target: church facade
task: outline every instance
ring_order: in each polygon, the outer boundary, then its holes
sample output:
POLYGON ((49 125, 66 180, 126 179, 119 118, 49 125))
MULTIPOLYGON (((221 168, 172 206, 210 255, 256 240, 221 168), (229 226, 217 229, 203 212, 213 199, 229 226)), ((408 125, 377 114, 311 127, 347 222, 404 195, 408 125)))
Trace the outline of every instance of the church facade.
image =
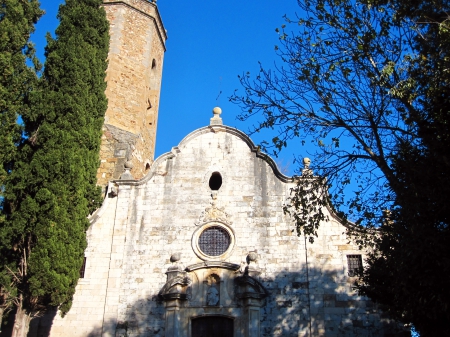
POLYGON ((153 161, 162 67, 166 35, 155 1, 139 0, 103 0, 110 24, 111 46, 107 75, 109 104, 104 126, 98 184, 104 187, 105 199, 101 208, 91 217, 85 261, 71 309, 64 318, 57 316, 32 322, 29 336, 40 336, 40 331, 49 330, 51 337, 213 337, 326 336, 400 336, 397 324, 389 320, 369 299, 359 296, 353 289, 355 271, 364 265, 364 254, 345 236, 346 228, 331 210, 326 210, 327 221, 323 221, 313 243, 296 234, 293 220, 282 211, 297 181, 280 172, 272 159, 260 151, 245 133, 222 124, 221 109, 216 107, 210 120, 205 113, 205 127, 195 130, 169 151, 153 161))
POLYGON ((283 211, 282 205, 286 202, 295 181, 279 172, 274 162, 259 150, 243 132, 223 125, 219 109, 215 108, 209 125, 194 131, 183 139, 180 144, 155 160, 148 174, 140 180, 134 180, 128 166, 120 179, 110 183, 107 196, 101 209, 91 218, 84 274, 77 287, 72 308, 65 318, 55 317, 50 336, 158 336, 163 337, 188 336, 192 337, 205 336, 392 336, 394 326, 369 299, 357 295, 353 289, 353 272, 363 264, 364 256, 355 245, 349 244, 344 225, 328 210, 328 220, 322 223, 314 243, 296 235, 291 219, 283 211))

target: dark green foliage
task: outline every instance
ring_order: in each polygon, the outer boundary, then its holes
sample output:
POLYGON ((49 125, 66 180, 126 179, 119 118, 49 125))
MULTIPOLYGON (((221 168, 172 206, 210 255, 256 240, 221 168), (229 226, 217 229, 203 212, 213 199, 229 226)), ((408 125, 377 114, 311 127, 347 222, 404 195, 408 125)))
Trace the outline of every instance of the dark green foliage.
POLYGON ((397 162, 397 169, 406 187, 404 193, 397 195, 397 206, 381 228, 381 235, 377 238, 374 253, 369 254, 366 268, 363 273, 362 282, 358 287, 361 293, 369 296, 377 302, 383 304, 391 316, 405 322, 412 322, 422 336, 446 336, 450 330, 447 323, 450 317, 450 290, 448 286, 450 271, 450 232, 448 226, 449 213, 447 196, 450 191, 448 180, 438 176, 442 167, 434 166, 433 162, 427 162, 427 157, 416 153, 410 149, 404 158, 397 162))
MULTIPOLYGON (((3 198, 5 183, 17 157, 16 149, 22 141, 22 128, 17 122, 19 116, 30 111, 30 94, 37 84, 36 70, 39 66, 34 56, 33 46, 29 42, 30 35, 34 30, 34 25, 42 14, 38 1, 0 0, 0 7, 0 227, 5 226, 5 215, 3 211, 3 198), (26 64, 27 59, 36 65, 34 69, 26 64)), ((11 306, 15 291, 12 275, 3 268, 0 268, 0 312, 11 306)), ((0 254, 0 266, 8 265, 7 256, 0 254)), ((3 248, 3 237, 0 235, 0 248, 3 248)), ((0 324, 2 318, 0 314, 0 324)))
MULTIPOLYGON (((243 108, 242 119, 263 115, 255 131, 266 128, 275 129, 279 134, 266 146, 277 153, 289 142, 312 142, 319 145, 313 161, 314 168, 334 185, 331 200, 337 207, 344 205, 348 210, 348 217, 359 226, 352 234, 359 245, 374 248, 366 264, 359 290, 384 306, 392 316, 406 323, 413 323, 422 336, 448 336, 450 315, 450 240, 448 196, 450 192, 450 54, 450 2, 441 0, 362 0, 299 0, 299 16, 286 17, 286 24, 279 29, 280 43, 275 49, 283 62, 273 70, 262 69, 254 78, 247 74, 240 77, 245 93, 230 98, 243 108), (388 218, 382 215, 383 208, 392 210, 388 218)), ((311 193, 309 182, 300 182, 286 208, 295 217, 298 234, 314 235, 321 219, 321 209, 326 203, 328 196, 324 194, 317 200, 323 187, 318 178, 316 193, 311 193)))
POLYGON ((107 102, 104 92, 106 87, 105 76, 109 40, 108 24, 101 0, 67 0, 65 5, 61 5, 58 16, 60 24, 56 31, 56 39, 48 38, 45 68, 38 90, 33 93, 33 110, 22 115, 28 140, 20 149, 20 161, 16 163, 6 187, 5 195, 9 210, 8 227, 1 230, 9 245, 15 249, 7 251, 22 273, 18 288, 25 297, 22 307, 29 313, 49 305, 59 306, 63 314, 69 310, 82 263, 86 242, 85 233, 89 225, 87 216, 98 207, 101 199, 100 190, 95 186, 102 124, 107 102))
MULTIPOLYGON (((0 5, 0 145, 0 188, 4 186, 6 177, 13 164, 16 148, 21 140, 21 129, 17 122, 18 116, 29 110, 29 95, 37 81, 35 70, 26 65, 27 58, 35 62, 33 46, 29 42, 30 35, 34 30, 34 25, 42 14, 37 1, 1 0, 0 5)), ((2 194, 0 189, 0 198, 2 194)))
POLYGON ((447 202, 450 191, 450 180, 448 176, 450 169, 450 71, 450 30, 449 3, 441 1, 414 2, 396 1, 397 15, 398 20, 410 19, 417 23, 420 33, 413 39, 414 47, 421 55, 411 67, 411 76, 416 80, 420 109, 419 114, 410 118, 417 124, 420 142, 415 146, 401 142, 393 166, 403 189, 398 191, 390 221, 385 222, 382 227, 383 231, 376 243, 377 250, 369 256, 368 265, 363 275, 363 283, 359 286, 360 291, 386 306, 391 315, 403 320, 413 322, 421 336, 437 336, 449 334, 448 322, 450 318, 450 290, 448 286, 450 271, 450 209, 447 202))

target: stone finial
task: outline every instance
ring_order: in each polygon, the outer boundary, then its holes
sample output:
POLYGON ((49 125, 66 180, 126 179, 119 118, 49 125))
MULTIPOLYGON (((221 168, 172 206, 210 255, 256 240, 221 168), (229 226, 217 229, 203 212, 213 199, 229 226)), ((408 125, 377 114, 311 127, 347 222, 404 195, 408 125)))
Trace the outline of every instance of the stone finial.
POLYGON ((310 168, 311 160, 309 158, 305 157, 303 160, 304 168, 302 170, 302 176, 311 176, 313 172, 310 168))
POLYGON ((131 160, 129 160, 124 163, 124 167, 129 169, 131 170, 134 166, 134 165, 131 160))
POLYGON ((304 168, 307 169, 310 167, 311 161, 309 158, 305 157, 303 160, 304 168))
POLYGON ((248 265, 245 269, 245 274, 251 276, 256 276, 260 274, 261 273, 257 265, 258 255, 256 250, 254 251, 250 251, 247 256, 246 261, 248 265))
POLYGON ((219 107, 215 107, 212 112, 213 112, 213 116, 210 120, 210 125, 223 125, 222 119, 220 116, 222 112, 222 109, 219 107))
POLYGON ((181 255, 178 251, 177 253, 172 254, 170 258, 170 262, 175 263, 179 261, 180 261, 181 257, 181 255))
POLYGON ((134 180, 134 178, 130 172, 134 165, 133 164, 131 161, 128 161, 124 163, 125 172, 121 175, 120 180, 134 180))
POLYGON ((258 257, 257 253, 255 252, 249 252, 248 256, 247 257, 249 262, 256 262, 258 257))
POLYGON ((173 265, 168 268, 168 272, 179 271, 183 271, 184 268, 180 261, 181 259, 181 253, 177 252, 175 253, 173 253, 170 257, 170 261, 172 264, 173 265))

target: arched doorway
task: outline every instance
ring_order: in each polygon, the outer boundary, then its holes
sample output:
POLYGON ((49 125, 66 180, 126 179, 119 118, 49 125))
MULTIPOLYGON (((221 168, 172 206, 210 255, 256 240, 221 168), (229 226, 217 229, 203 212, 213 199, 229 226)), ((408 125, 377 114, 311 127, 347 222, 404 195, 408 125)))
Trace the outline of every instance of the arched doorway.
POLYGON ((233 337, 234 325, 233 319, 227 317, 219 316, 205 316, 201 317, 192 319, 192 333, 191 337, 233 337))

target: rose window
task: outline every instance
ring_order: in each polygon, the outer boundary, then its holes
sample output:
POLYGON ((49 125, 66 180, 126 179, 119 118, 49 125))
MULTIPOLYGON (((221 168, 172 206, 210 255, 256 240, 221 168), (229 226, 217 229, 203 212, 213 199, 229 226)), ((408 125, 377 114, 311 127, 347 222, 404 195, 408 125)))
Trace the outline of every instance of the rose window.
POLYGON ((231 243, 231 238, 228 232, 224 228, 217 226, 212 226, 214 227, 209 227, 201 233, 199 238, 198 245, 201 251, 205 254, 211 256, 219 256, 225 253, 229 247, 231 243))

